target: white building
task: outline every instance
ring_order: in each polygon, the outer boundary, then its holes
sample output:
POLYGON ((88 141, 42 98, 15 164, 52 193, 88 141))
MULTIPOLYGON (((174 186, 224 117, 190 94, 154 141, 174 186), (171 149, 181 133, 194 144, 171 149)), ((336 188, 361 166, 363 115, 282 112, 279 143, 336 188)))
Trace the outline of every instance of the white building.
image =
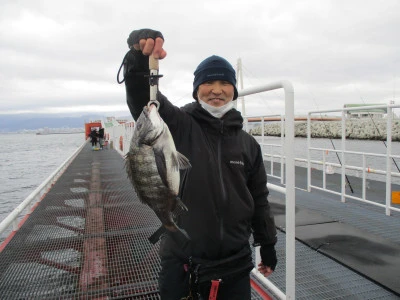
POLYGON ((385 108, 376 108, 368 109, 364 107, 368 106, 372 106, 383 105, 381 104, 346 104, 345 103, 344 108, 356 108, 360 106, 360 110, 351 110, 346 112, 347 118, 368 118, 372 117, 373 118, 380 119, 384 117, 387 113, 387 109, 385 108))

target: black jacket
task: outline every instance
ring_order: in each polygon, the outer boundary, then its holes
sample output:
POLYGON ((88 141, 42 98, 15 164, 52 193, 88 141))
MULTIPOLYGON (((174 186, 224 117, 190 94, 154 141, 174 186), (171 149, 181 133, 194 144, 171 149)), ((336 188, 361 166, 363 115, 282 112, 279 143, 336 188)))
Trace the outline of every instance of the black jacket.
MULTIPOLYGON (((186 180, 182 193, 182 199, 188 208, 188 212, 179 218, 178 225, 186 231, 192 240, 191 247, 193 256, 209 259, 219 259, 233 254, 247 245, 252 231, 255 243, 271 245, 276 244, 276 229, 267 198, 269 192, 266 186, 267 180, 260 147, 254 138, 242 129, 243 119, 237 110, 233 109, 228 112, 220 119, 214 118, 196 102, 190 103, 180 109, 169 102, 166 97, 159 93, 158 98, 160 105, 159 112, 172 133, 177 150, 188 158, 192 166, 187 175, 186 180)), ((134 118, 137 119, 149 99, 149 87, 148 80, 142 76, 148 69, 146 65, 147 58, 139 52, 133 52, 135 64, 125 65, 125 75, 128 105, 134 118)))

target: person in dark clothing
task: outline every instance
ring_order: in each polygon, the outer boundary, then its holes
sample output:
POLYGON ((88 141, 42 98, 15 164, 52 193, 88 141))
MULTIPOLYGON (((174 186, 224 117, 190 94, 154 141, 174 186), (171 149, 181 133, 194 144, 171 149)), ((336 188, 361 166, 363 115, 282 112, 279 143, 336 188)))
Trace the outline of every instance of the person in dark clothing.
POLYGON ((91 138, 91 142, 92 148, 96 147, 97 143, 98 134, 96 130, 94 129, 90 131, 89 137, 91 138))
POLYGON ((100 128, 98 132, 99 144, 101 150, 103 149, 104 141, 104 128, 100 128))
MULTIPOLYGON (((182 243, 174 237, 173 233, 167 232, 161 236, 160 253, 162 267, 159 278, 160 295, 163 300, 174 300, 191 295, 196 299, 208 299, 210 294, 218 291, 218 299, 236 299, 245 300, 251 298, 250 279, 250 272, 253 267, 251 250, 249 239, 253 233, 254 245, 260 245, 260 253, 262 261, 258 267, 259 271, 266 276, 270 275, 276 267, 277 259, 274 245, 277 241, 275 224, 267 198, 269 193, 266 185, 267 180, 260 146, 253 137, 243 130, 243 119, 239 111, 233 108, 233 102, 238 96, 236 85, 235 70, 224 58, 214 55, 203 60, 194 72, 193 95, 195 101, 180 108, 173 105, 162 93, 158 91, 159 113, 171 131, 177 150, 188 158, 192 166, 189 172, 182 178, 181 198, 189 210, 177 217, 177 223, 190 237, 189 243, 182 243)), ((157 60, 167 57, 163 46, 164 38, 160 32, 149 29, 134 30, 128 37, 129 50, 123 61, 125 86, 128 106, 133 117, 137 119, 150 98, 149 91, 149 65, 148 57, 151 53, 157 60)))

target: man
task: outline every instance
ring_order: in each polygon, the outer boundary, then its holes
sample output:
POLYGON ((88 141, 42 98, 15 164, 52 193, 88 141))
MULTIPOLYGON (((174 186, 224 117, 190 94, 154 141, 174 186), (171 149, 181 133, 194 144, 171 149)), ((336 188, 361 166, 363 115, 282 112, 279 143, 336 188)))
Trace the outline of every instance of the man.
POLYGON ((100 148, 101 150, 103 149, 104 141, 104 128, 100 128, 98 133, 99 141, 100 148))
MULTIPOLYGON (((181 108, 175 106, 162 94, 158 92, 159 113, 171 131, 177 150, 188 158, 192 167, 183 180, 181 198, 189 210, 178 217, 177 223, 190 237, 189 244, 181 243, 170 233, 163 235, 160 246, 161 270, 159 280, 161 299, 166 300, 174 300, 191 295, 197 299, 208 299, 210 294, 217 291, 218 299, 251 299, 249 272, 253 268, 249 239, 252 232, 255 244, 260 245, 261 262, 257 269, 267 277, 273 272, 277 262, 274 246, 276 242, 276 229, 267 198, 266 176, 260 147, 254 138, 242 130, 243 119, 238 111, 233 108, 233 102, 238 96, 236 85, 235 71, 225 59, 217 56, 211 56, 200 63, 194 73, 193 96, 196 101, 181 108)), ((127 103, 133 117, 137 119, 149 100, 148 59, 150 54, 159 59, 165 58, 167 54, 163 47, 164 38, 160 32, 149 29, 133 30, 128 39, 129 51, 123 60, 127 103)))
POLYGON ((96 130, 94 129, 90 132, 89 136, 91 139, 91 143, 93 151, 94 150, 97 144, 97 139, 98 135, 96 130))

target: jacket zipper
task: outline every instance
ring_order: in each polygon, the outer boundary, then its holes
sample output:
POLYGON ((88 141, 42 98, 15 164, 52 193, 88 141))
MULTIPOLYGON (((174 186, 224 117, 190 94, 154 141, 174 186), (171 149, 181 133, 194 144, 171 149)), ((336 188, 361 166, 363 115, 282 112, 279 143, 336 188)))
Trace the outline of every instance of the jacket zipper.
POLYGON ((221 150, 222 146, 221 147, 224 128, 223 119, 221 122, 220 133, 220 135, 218 141, 218 149, 217 147, 218 155, 218 166, 220 181, 222 193, 222 204, 220 212, 220 239, 223 240, 224 234, 224 211, 226 204, 227 201, 226 196, 226 191, 225 186, 223 181, 222 170, 222 160, 221 156, 222 156, 221 150))

